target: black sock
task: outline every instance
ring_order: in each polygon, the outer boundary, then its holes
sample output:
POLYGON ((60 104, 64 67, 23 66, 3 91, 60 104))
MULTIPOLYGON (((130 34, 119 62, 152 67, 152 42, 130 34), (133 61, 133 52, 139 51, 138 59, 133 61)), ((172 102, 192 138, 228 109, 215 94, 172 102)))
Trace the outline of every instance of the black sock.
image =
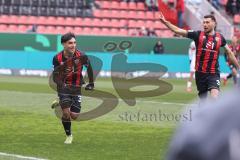
POLYGON ((227 77, 227 79, 231 78, 232 76, 231 72, 227 77))
POLYGON ((203 106, 204 105, 206 100, 207 100, 208 92, 199 92, 198 95, 200 99, 198 106, 199 104, 199 106, 203 106))
POLYGON ((237 84, 237 76, 233 76, 233 80, 234 84, 237 84))
POLYGON ((62 122, 65 132, 67 136, 71 135, 71 123, 70 119, 66 119, 62 118, 62 122))

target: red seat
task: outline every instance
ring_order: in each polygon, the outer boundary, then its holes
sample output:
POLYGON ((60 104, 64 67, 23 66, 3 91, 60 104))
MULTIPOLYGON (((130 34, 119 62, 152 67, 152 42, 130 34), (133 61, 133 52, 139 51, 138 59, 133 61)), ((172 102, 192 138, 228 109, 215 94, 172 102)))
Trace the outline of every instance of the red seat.
POLYGON ((55 23, 57 25, 64 25, 65 24, 65 20, 64 17, 57 17, 55 23))
POLYGON ((26 24, 31 24, 29 25, 35 24, 36 24, 36 23, 38 19, 38 17, 34 16, 29 16, 27 19, 26 24))
POLYGON ((9 18, 7 15, 0 15, 0 23, 7 23, 9 18))
POLYGON ((19 25, 18 28, 18 32, 22 33, 26 33, 29 28, 29 26, 25 25, 19 25))
POLYGON ((75 18, 75 19, 73 23, 73 25, 78 26, 83 26, 83 19, 79 17, 75 18))
POLYGON ((125 29, 120 29, 119 34, 119 35, 123 36, 127 36, 128 35, 128 31, 125 29))
POLYGON ((116 19, 112 19, 110 24, 112 28, 113 27, 122 27, 119 22, 120 21, 116 19))
POLYGON ((137 10, 137 7, 135 2, 129 2, 128 5, 129 3, 128 8, 128 9, 133 10, 137 10))
POLYGON ((64 24, 66 25, 73 26, 74 20, 74 18, 70 17, 66 17, 65 19, 65 23, 64 24))
POLYGON ((92 34, 95 35, 101 35, 101 31, 100 28, 94 27, 92 30, 92 34))
POLYGON ((82 34, 86 35, 90 35, 91 33, 91 28, 89 27, 84 27, 82 31, 82 34))
POLYGON ((136 11, 129 11, 128 14, 128 18, 133 19, 137 19, 137 16, 136 11))
POLYGON ((134 20, 129 20, 128 22, 128 26, 133 28, 134 27, 135 29, 136 25, 136 21, 134 20))
POLYGON ((45 32, 47 34, 57 34, 56 29, 54 26, 47 26, 45 32))
POLYGON ((110 31, 110 35, 115 35, 115 36, 119 35, 119 29, 113 28, 111 28, 110 31))
POLYGON ((103 17, 103 15, 102 10, 94 10, 93 14, 95 18, 96 17, 103 17))
POLYGON ((149 20, 145 22, 145 27, 149 28, 154 27, 154 22, 150 20, 149 20))
POLYGON ((46 22, 46 18, 43 16, 39 16, 37 22, 36 20, 36 24, 41 25, 46 25, 47 23, 46 22))
POLYGON ((112 10, 109 16, 109 18, 119 18, 120 11, 118 10, 112 10))
MULTIPOLYGON (((10 17, 9 15, 7 21, 4 22, 8 22, 10 24, 18 24, 18 16, 14 15, 10 15, 10 17)), ((26 22, 25 21, 25 23, 26 23, 26 22)))
POLYGON ((145 26, 145 21, 141 20, 138 20, 136 24, 138 28, 139 27, 145 26))
POLYGON ((122 18, 119 22, 119 26, 120 26, 124 27, 128 25, 128 24, 127 20, 123 19, 122 18))
POLYGON ((128 12, 123 10, 121 12, 120 10, 119 17, 120 18, 125 18, 123 19, 128 18, 128 12))
POLYGON ((128 6, 127 2, 120 2, 119 7, 119 8, 124 10, 128 10, 128 6))
POLYGON ((0 24, 0 32, 6 32, 7 28, 7 25, 3 24, 0 24))
POLYGON ((167 27, 159 21, 155 21, 154 24, 154 28, 163 29, 167 29, 167 27))
POLYGON ((107 1, 102 1, 100 4, 101 8, 104 9, 108 9, 111 4, 111 2, 107 1))
MULTIPOLYGON (((46 17, 45 20, 45 24, 50 25, 55 25, 56 24, 55 21, 56 23, 56 18, 52 16, 48 16, 50 17, 46 17)), ((66 23, 65 22, 65 24, 66 24, 66 23)))
POLYGON ((74 27, 74 33, 78 35, 82 33, 82 28, 80 27, 74 27))
POLYGON ((103 10, 102 13, 102 17, 107 18, 111 18, 112 17, 111 12, 112 11, 107 10, 103 10))
POLYGON ((103 26, 102 21, 100 19, 96 18, 94 18, 92 22, 92 26, 96 27, 100 27, 103 26))
POLYGON ((109 27, 110 25, 110 20, 108 19, 103 19, 101 23, 103 27, 109 27))
POLYGON ((8 32, 17 33, 18 29, 17 25, 9 25, 7 28, 7 30, 8 32))
POLYGON ((65 27, 65 32, 74 32, 74 28, 69 26, 65 27))
POLYGON ((46 29, 46 27, 42 25, 39 25, 37 31, 39 33, 45 33, 46 29))
POLYGON ((137 10, 145 10, 145 4, 141 2, 137 2, 137 10))
POLYGON ((109 35, 110 32, 108 28, 103 28, 101 31, 101 35, 109 35))
POLYGON ((84 18, 82 22, 82 25, 85 26, 92 26, 92 20, 89 18, 84 18))
POLYGON ((56 32, 57 34, 61 34, 65 33, 65 28, 62 26, 57 26, 56 28, 56 32))
POLYGON ((26 24, 27 20, 27 16, 19 16, 17 20, 17 23, 20 24, 26 24))
POLYGON ((116 1, 112 1, 111 6, 112 9, 119 9, 120 3, 116 1))
POLYGON ((138 11, 136 15, 137 19, 145 19, 145 12, 143 11, 138 11))
POLYGON ((149 11, 147 11, 146 14, 146 19, 150 20, 154 19, 154 17, 153 12, 149 11))

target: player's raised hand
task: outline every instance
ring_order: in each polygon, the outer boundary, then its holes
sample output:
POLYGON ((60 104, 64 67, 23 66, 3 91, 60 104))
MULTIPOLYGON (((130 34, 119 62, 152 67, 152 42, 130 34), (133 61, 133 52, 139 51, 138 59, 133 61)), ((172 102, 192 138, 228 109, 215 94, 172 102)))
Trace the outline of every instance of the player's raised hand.
POLYGON ((163 12, 159 12, 158 15, 159 18, 161 22, 164 22, 162 23, 166 22, 166 20, 163 14, 161 13, 163 12))

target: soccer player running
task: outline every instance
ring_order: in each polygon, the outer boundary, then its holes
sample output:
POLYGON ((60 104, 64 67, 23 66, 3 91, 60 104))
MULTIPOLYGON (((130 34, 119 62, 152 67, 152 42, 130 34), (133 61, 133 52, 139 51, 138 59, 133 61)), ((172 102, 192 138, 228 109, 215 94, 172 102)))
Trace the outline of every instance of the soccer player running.
POLYGON ((192 90, 192 82, 193 76, 195 72, 195 68, 196 50, 195 42, 193 40, 190 44, 188 52, 189 56, 190 64, 190 76, 187 82, 187 92, 191 92, 192 90))
MULTIPOLYGON (((83 66, 86 66, 89 79, 89 84, 85 86, 85 90, 93 90, 94 88, 93 75, 93 71, 91 65, 87 56, 76 48, 76 39, 74 33, 67 33, 61 36, 61 43, 64 47, 63 51, 56 54, 53 59, 53 64, 54 68, 53 75, 53 80, 57 85, 57 90, 59 99, 59 103, 61 107, 62 111, 62 124, 66 133, 67 137, 64 143, 67 144, 71 144, 73 139, 71 131, 71 121, 76 120, 80 113, 81 107, 81 86, 84 84, 82 72, 83 66)), ((56 102, 53 106, 57 106, 56 102)))
POLYGON ((166 20, 162 13, 160 13, 159 16, 160 21, 164 24, 171 30, 175 33, 194 40, 197 49, 196 54, 195 74, 196 84, 198 92, 198 96, 202 99, 207 97, 209 91, 212 98, 217 98, 219 94, 220 84, 219 62, 218 62, 220 50, 220 47, 224 47, 226 53, 232 63, 239 69, 239 65, 233 53, 226 43, 225 38, 219 33, 215 31, 217 22, 213 15, 208 15, 204 16, 203 21, 203 31, 199 31, 185 30, 177 27, 166 20))
MULTIPOLYGON (((227 84, 227 80, 233 77, 233 81, 235 86, 237 83, 237 71, 236 66, 229 61, 226 53, 224 53, 224 56, 231 71, 228 76, 224 77, 224 83, 222 84, 226 85, 227 84)), ((234 54, 237 60, 239 61, 240 57, 240 44, 238 44, 238 40, 236 36, 233 36, 231 44, 229 46, 231 50, 234 54)))

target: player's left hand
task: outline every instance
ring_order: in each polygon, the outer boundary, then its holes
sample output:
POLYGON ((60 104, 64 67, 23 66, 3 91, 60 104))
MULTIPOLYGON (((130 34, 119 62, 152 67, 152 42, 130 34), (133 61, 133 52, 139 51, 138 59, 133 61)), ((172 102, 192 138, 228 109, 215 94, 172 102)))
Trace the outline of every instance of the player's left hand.
POLYGON ((90 83, 86 85, 85 90, 94 90, 94 83, 90 83))
POLYGON ((161 13, 163 12, 159 12, 158 15, 159 18, 161 22, 164 22, 162 23, 166 22, 166 20, 163 14, 161 13))

